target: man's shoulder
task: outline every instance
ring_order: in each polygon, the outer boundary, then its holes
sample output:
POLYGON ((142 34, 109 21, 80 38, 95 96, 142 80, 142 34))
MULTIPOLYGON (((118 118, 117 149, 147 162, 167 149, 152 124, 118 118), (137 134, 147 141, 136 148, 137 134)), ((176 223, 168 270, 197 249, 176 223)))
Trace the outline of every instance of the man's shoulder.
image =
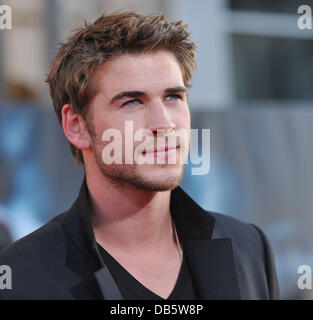
POLYGON ((209 214, 215 218, 215 223, 214 228, 213 237, 230 236, 228 237, 239 239, 241 238, 245 239, 247 238, 259 240, 263 240, 264 233, 261 229, 252 223, 248 223, 228 215, 208 211, 209 214))
POLYGON ((5 248, 0 253, 0 265, 7 264, 11 264, 17 267, 22 266, 24 267, 28 264, 38 264, 39 262, 38 257, 49 254, 48 253, 51 248, 50 255, 55 253, 56 245, 60 251, 65 236, 62 224, 68 212, 63 212, 52 219, 38 229, 14 242, 5 248))
POLYGON ((59 215, 41 227, 30 234, 18 240, 4 249, 0 253, 0 265, 5 265, 11 267, 12 279, 12 290, 1 290, 0 295, 0 299, 72 299, 74 295, 70 292, 70 288, 81 280, 81 275, 86 275, 88 271, 81 258, 78 247, 70 238, 64 227, 64 220, 67 216, 68 211, 59 215))
POLYGON ((218 213, 209 213, 216 218, 212 235, 212 239, 221 239, 230 238, 234 252, 235 258, 239 264, 254 265, 259 265, 264 263, 267 259, 268 254, 272 254, 271 246, 267 237, 263 231, 260 228, 253 224, 244 222, 240 220, 230 216, 218 213))
POLYGON ((262 296, 271 299, 279 299, 279 288, 274 257, 270 243, 264 232, 257 226, 253 224, 244 222, 229 216, 217 213, 209 212, 215 219, 215 224, 212 238, 217 239, 230 238, 232 243, 233 251, 239 279, 242 289, 242 295, 243 299, 249 299, 252 297, 262 296), (266 287, 263 286, 266 282, 266 287))

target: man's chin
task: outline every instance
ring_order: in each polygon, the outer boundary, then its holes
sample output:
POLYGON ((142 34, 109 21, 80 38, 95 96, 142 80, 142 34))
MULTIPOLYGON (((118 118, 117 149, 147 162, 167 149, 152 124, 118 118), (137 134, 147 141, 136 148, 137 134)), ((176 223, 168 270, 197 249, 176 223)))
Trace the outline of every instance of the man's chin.
POLYGON ((141 175, 141 179, 137 180, 135 178, 132 182, 132 183, 141 189, 153 191, 170 191, 174 189, 179 185, 182 180, 184 171, 180 172, 180 173, 175 175, 173 174, 164 175, 163 177, 159 175, 160 176, 146 175, 148 176, 141 175))
POLYGON ((163 181, 152 181, 154 182, 143 181, 139 183, 137 183, 134 181, 133 183, 137 188, 148 191, 161 192, 170 191, 176 188, 179 184, 181 180, 182 179, 179 180, 162 182, 163 181))

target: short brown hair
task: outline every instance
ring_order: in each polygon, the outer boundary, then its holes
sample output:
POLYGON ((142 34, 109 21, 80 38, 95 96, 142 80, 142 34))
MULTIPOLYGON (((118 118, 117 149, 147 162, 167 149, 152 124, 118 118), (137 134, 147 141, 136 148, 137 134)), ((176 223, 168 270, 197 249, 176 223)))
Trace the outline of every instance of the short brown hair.
MULTIPOLYGON (((81 115, 86 120, 89 105, 97 90, 91 84, 92 76, 99 65, 118 55, 126 53, 138 53, 161 49, 170 50, 176 57, 182 71, 184 83, 188 88, 192 73, 192 70, 196 67, 195 58, 195 45, 190 39, 190 34, 187 30, 187 25, 181 21, 173 22, 168 22, 163 14, 157 14, 141 15, 135 12, 118 12, 103 14, 94 22, 74 30, 70 37, 63 43, 61 43, 57 53, 51 64, 47 79, 53 104, 58 120, 62 124, 62 109, 65 104, 71 104, 73 111, 81 115)), ((71 150, 78 164, 83 163, 82 152, 70 143, 71 150)))

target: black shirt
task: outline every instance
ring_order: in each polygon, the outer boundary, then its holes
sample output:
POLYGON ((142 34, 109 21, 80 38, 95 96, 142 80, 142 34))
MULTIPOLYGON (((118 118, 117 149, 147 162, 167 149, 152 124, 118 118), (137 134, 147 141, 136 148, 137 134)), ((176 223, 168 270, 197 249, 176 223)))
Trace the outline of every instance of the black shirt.
POLYGON ((98 244, 100 252, 104 260, 116 283, 119 288, 124 299, 129 300, 194 300, 198 298, 190 270, 190 268, 185 254, 183 254, 183 259, 179 274, 175 285, 170 295, 165 299, 151 291, 143 285, 135 278, 122 266, 102 247, 98 244))

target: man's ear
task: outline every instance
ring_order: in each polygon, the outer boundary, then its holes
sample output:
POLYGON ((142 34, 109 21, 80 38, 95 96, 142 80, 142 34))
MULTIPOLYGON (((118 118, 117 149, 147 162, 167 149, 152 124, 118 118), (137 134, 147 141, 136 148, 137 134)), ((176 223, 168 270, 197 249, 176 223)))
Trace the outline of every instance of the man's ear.
POLYGON ((62 109, 62 126, 66 137, 69 141, 72 144, 76 147, 81 150, 87 150, 90 146, 90 137, 88 132, 85 126, 84 121, 81 115, 74 112, 70 104, 65 104, 62 109))

